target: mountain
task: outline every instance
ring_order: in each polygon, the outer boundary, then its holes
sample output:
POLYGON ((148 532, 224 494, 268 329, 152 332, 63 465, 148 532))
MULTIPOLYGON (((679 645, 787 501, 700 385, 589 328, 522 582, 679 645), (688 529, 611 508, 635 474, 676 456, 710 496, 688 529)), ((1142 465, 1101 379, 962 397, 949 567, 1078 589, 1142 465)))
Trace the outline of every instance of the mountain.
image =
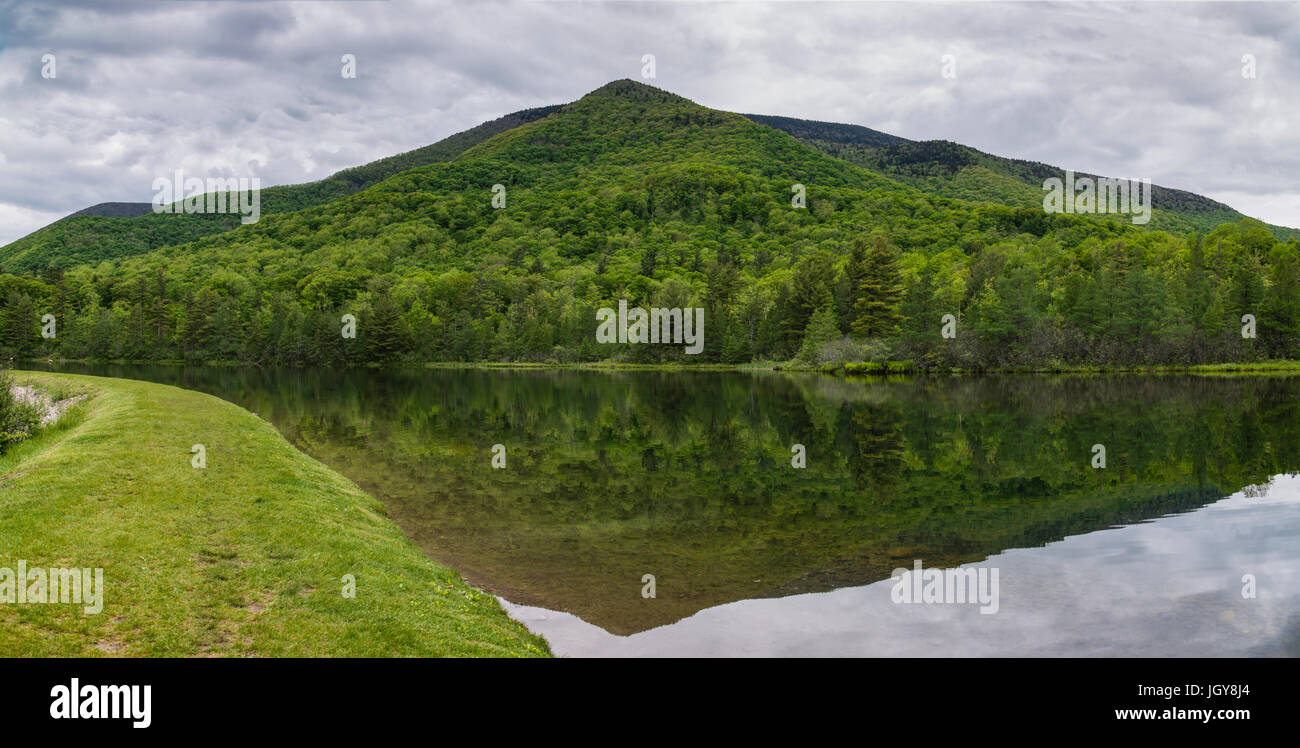
MULTIPOLYGON (((328 365, 345 362, 506 361, 741 362, 801 358, 810 364, 906 358, 920 368, 1241 361, 1300 355, 1300 246, 1250 218, 1224 224, 1199 237, 1157 230, 1118 217, 1045 213, 1042 207, 944 195, 910 170, 881 174, 745 116, 712 110, 660 89, 625 80, 608 84, 574 102, 470 135, 435 152, 373 168, 368 174, 268 193, 260 222, 35 278, 0 274, 0 354, 132 359, 328 365), (691 355, 678 346, 598 343, 593 335, 597 309, 630 306, 705 309, 709 327, 702 354, 691 355), (57 340, 35 335, 38 309, 50 309, 61 322, 57 340), (344 313, 357 319, 356 338, 339 334, 344 313), (1257 337, 1240 335, 1245 313, 1258 319, 1257 337), (954 319, 956 337, 939 335, 945 314, 954 319)), ((795 122, 798 131, 885 143, 865 128, 826 128, 795 122)), ((153 214, 136 219, 86 218, 182 226, 153 214)), ((874 158, 925 144, 875 145, 874 158)), ((910 165, 948 162, 923 149, 910 165)), ((1180 218, 1157 205, 1154 221, 1180 218)), ((1025 183, 1003 173, 1006 190, 1025 183)))
MULTIPOLYGON (((1042 206, 1044 179, 1064 177, 1065 169, 1045 164, 996 156, 950 141, 914 141, 861 126, 767 115, 744 114, 751 121, 781 131, 828 154, 926 192, 945 197, 1019 207, 1042 206)), ((81 210, 0 249, 0 267, 20 272, 66 267, 145 252, 164 246, 181 244, 240 226, 233 216, 166 214, 154 215, 148 203, 104 203, 81 210)), ((424 147, 344 170, 318 182, 265 188, 262 192, 263 215, 303 209, 351 194, 408 169, 454 159, 470 147, 500 133, 550 115, 563 107, 556 105, 517 111, 424 147)), ((1246 216, 1226 205, 1191 192, 1153 185, 1153 204, 1158 208, 1149 227, 1181 234, 1210 232, 1221 224, 1242 221, 1246 216)), ((1300 229, 1266 225, 1280 239, 1300 238, 1300 229)), ((629 80, 606 86, 639 85, 629 80)), ((1080 171, 1077 177, 1101 178, 1080 171)))
POLYGON ((85 216, 92 216, 116 218, 136 218, 152 212, 152 203, 107 202, 98 204, 73 213, 68 217, 85 216))
MULTIPOLYGON (((995 156, 949 141, 910 141, 880 145, 864 143, 852 137, 836 138, 833 130, 816 132, 824 137, 803 136, 796 133, 810 131, 805 128, 787 129, 779 124, 773 124, 825 152, 934 194, 961 199, 1027 207, 1042 206, 1044 181, 1050 178, 1065 179, 1065 169, 1041 163, 995 156)), ((1245 219, 1245 215, 1224 204, 1194 193, 1152 184, 1152 204, 1161 210, 1153 217, 1151 228, 1185 234, 1211 231, 1220 225, 1245 219)), ((1269 225, 1268 229, 1281 239, 1300 237, 1300 229, 1269 225)), ((1101 179, 1103 175, 1075 172, 1076 178, 1101 179)))
POLYGON ((805 142, 814 143, 830 143, 871 148, 881 148, 907 144, 913 141, 857 125, 832 123, 799 119, 789 117, 749 114, 744 116, 752 121, 787 133, 805 142))
MULTIPOLYGON (((0 249, 0 267, 19 272, 43 270, 48 267, 62 268, 147 252, 163 246, 180 244, 239 227, 238 216, 228 215, 153 213, 151 203, 103 203, 76 212, 0 249)), ((340 171, 320 181, 300 185, 274 186, 261 190, 261 211, 263 215, 299 210, 352 194, 407 169, 453 159, 467 148, 492 136, 554 112, 558 105, 522 110, 458 133, 431 145, 340 171)))
MULTIPOLYGON (((1065 169, 1043 163, 996 156, 947 140, 913 141, 859 126, 749 114, 748 119, 783 131, 824 152, 931 193, 959 199, 1027 207, 1042 206, 1046 179, 1065 177, 1065 169)), ((1227 205, 1194 193, 1152 184, 1152 203, 1160 209, 1150 227, 1178 233, 1210 232, 1223 223, 1238 222, 1248 217, 1227 205)), ((1300 229, 1269 225, 1268 229, 1281 239, 1300 237, 1300 229)), ((1099 179, 1104 176, 1076 171, 1076 177, 1099 179)))

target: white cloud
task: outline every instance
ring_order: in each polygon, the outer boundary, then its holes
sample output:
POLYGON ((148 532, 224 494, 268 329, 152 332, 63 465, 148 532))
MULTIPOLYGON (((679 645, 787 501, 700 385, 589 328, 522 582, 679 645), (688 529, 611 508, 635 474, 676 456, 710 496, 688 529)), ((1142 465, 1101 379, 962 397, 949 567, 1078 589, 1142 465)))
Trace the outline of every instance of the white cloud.
POLYGON ((1300 192, 1258 194, 1234 191, 1211 191, 1206 196, 1232 206, 1246 214, 1272 224, 1295 227, 1300 225, 1300 192))
POLYGON ((64 213, 33 210, 10 204, 0 203, 0 227, 14 238, 19 238, 63 217, 64 213))
MULTIPOLYGON (((52 8, 25 2, 0 7, 0 204, 7 215, 62 215, 101 201, 149 201, 153 177, 183 168, 189 173, 260 177, 264 185, 301 182, 419 146, 518 109, 570 101, 613 79, 639 76, 643 53, 657 55, 657 85, 714 108, 857 123, 914 139, 943 138, 1001 155, 1028 158, 1088 172, 1148 177, 1157 183, 1233 199, 1229 203, 1275 221, 1284 216, 1300 163, 1300 128, 1294 126, 1300 95, 1300 19, 1287 4, 1211 4, 591 3, 150 3, 85 1, 52 8), (357 55, 358 78, 346 81, 339 75, 342 54, 357 55), (57 54, 58 79, 40 78, 40 56, 57 54), (1242 79, 1240 57, 1248 52, 1258 59, 1258 78, 1242 79), (957 55, 957 79, 940 78, 940 55, 957 55)), ((0 220, 0 244, 23 235, 31 225, 0 220)))

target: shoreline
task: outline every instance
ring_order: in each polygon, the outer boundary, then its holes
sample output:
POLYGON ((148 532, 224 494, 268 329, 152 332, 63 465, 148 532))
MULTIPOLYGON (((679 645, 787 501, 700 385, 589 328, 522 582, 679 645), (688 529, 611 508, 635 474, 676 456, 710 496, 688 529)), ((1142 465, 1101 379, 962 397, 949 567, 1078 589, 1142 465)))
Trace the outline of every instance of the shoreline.
POLYGON ((90 394, 55 423, 0 455, 0 523, 6 539, 1 566, 68 566, 103 569, 103 613, 87 616, 74 604, 0 604, 0 650, 17 657, 74 656, 183 657, 230 656, 310 657, 549 656, 548 644, 508 616, 493 596, 469 585, 458 572, 427 557, 388 516, 385 505, 340 474, 291 445, 273 426, 237 405, 199 392, 141 381, 44 372, 13 371, 14 384, 90 394), (204 465, 195 464, 201 443, 204 465))
MULTIPOLYGON (((750 371, 816 373, 849 378, 871 377, 968 376, 1025 374, 1040 375, 1065 374, 1244 374, 1289 372, 1300 373, 1300 361, 1283 361, 1174 365, 1115 365, 1045 366, 973 368, 947 367, 917 368, 907 361, 863 362, 816 366, 785 362, 758 362, 743 364, 624 363, 607 361, 576 363, 500 362, 433 362, 387 365, 369 364, 329 367, 338 371, 353 370, 395 372, 426 370, 522 370, 713 372, 743 372, 750 371)), ((313 369, 313 366, 262 366, 258 364, 234 361, 187 362, 179 360, 156 361, 70 359, 34 359, 25 362, 57 367, 61 365, 92 366, 141 366, 215 368, 313 369)))

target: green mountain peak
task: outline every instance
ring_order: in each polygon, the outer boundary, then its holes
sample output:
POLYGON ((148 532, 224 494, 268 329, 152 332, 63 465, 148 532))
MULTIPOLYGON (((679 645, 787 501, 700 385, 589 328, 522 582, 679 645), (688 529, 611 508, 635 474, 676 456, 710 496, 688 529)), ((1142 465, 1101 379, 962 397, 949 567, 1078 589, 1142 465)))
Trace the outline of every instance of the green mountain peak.
POLYGON ((676 94, 635 80, 625 78, 612 81, 590 92, 577 101, 583 101, 591 99, 615 99, 623 101, 641 103, 679 103, 696 104, 689 100, 676 94))

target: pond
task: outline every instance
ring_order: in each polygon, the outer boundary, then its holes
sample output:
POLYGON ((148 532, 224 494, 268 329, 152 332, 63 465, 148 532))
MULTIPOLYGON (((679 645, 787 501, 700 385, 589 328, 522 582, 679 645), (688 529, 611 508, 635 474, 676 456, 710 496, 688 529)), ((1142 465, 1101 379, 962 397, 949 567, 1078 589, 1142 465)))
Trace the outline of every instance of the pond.
POLYGON ((1205 656, 1300 655, 1300 377, 1000 376, 853 381, 819 375, 772 372, 428 369, 390 372, 65 365, 62 371, 151 380, 207 392, 244 406, 274 424, 290 441, 384 501, 392 517, 425 552, 501 598, 508 610, 565 655, 695 655, 870 656, 915 655, 1205 656), (960 569, 932 588, 929 570, 960 569))

